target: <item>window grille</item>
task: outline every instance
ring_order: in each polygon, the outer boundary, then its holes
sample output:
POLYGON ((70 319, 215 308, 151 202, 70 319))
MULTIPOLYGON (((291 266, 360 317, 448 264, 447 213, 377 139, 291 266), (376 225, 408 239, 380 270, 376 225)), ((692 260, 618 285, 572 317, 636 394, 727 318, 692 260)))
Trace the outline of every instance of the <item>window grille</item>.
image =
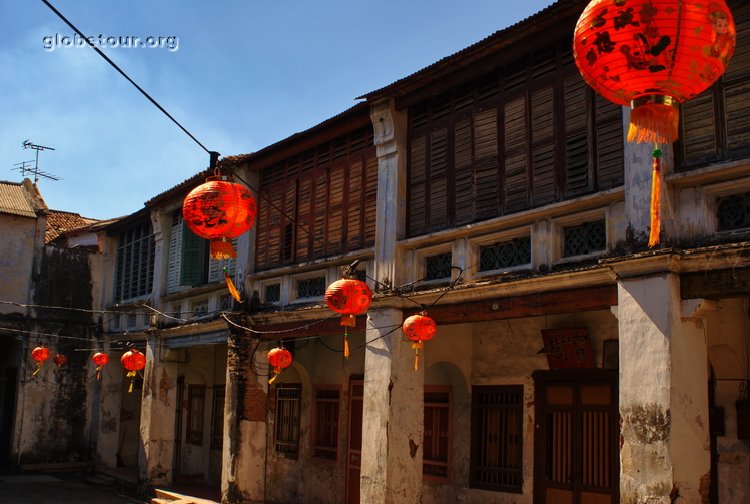
POLYGON ((115 299, 119 301, 131 299, 149 294, 152 290, 155 253, 155 246, 150 222, 143 222, 121 233, 118 242, 116 265, 115 292, 115 299))
POLYGON ((424 394, 424 427, 423 450, 423 475, 428 479, 447 481, 449 477, 449 464, 451 444, 451 411, 450 390, 446 387, 435 387, 426 390, 424 394))
POLYGON ((325 276, 317 277, 297 280, 297 299, 322 297, 325 293, 325 276))
POLYGON ((335 461, 337 459, 339 416, 339 402, 340 390, 331 388, 317 388, 315 391, 313 409, 313 458, 335 461))
POLYGON ((221 449, 223 446, 223 433, 224 415, 225 393, 225 386, 221 385, 214 388, 212 408, 211 449, 221 449))
POLYGON ((127 317, 127 328, 133 328, 137 326, 137 315, 135 314, 128 314, 127 317))
POLYGON ((425 280, 433 280, 450 279, 452 271, 452 252, 446 252, 438 255, 430 256, 425 258, 425 280))
POLYGON ((266 285, 264 289, 264 301, 267 303, 276 303, 280 302, 280 284, 273 284, 269 285, 266 285))
POLYGON ((475 488, 518 493, 522 492, 523 432, 523 385, 512 386, 475 386, 472 391, 472 409, 470 486, 475 488))
POLYGON ((297 458, 299 451, 301 385, 297 384, 279 384, 276 388, 275 443, 275 452, 290 458, 297 458))
POLYGON ((203 300, 193 301, 190 305, 191 317, 197 317, 209 314, 208 313, 208 299, 201 299, 203 300))
POLYGON ((202 446, 203 442, 204 409, 205 395, 205 385, 188 385, 188 412, 187 423, 186 442, 193 445, 202 446))
POLYGON ((606 232, 605 219, 599 221, 589 222, 574 226, 564 228, 564 257, 569 257, 586 255, 606 250, 606 232))
POLYGON ((718 230, 721 231, 735 230, 750 227, 750 193, 735 195, 718 199, 717 206, 718 230))
POLYGON ((515 238, 513 240, 480 247, 480 271, 487 271, 505 269, 523 265, 530 264, 531 260, 531 237, 515 238))

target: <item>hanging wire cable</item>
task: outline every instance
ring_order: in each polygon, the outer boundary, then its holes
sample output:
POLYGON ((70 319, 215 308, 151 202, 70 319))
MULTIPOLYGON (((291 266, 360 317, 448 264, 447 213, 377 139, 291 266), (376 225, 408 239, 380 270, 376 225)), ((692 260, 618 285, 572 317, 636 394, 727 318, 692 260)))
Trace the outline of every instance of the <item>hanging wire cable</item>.
POLYGON ((214 159, 218 159, 218 154, 208 149, 170 114, 153 98, 131 78, 115 63, 108 57, 97 47, 75 26, 47 0, 41 0, 48 7, 64 22, 73 30, 98 54, 114 68, 119 73, 127 80, 155 106, 205 151, 214 159))

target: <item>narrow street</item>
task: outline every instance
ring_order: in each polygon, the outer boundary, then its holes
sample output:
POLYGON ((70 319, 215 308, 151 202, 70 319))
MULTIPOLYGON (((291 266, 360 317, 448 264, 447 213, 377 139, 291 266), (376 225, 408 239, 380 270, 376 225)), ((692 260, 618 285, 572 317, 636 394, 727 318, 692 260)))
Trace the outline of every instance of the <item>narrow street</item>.
POLYGON ((143 501, 126 496, 120 493, 118 486, 111 481, 97 477, 75 476, 56 476, 40 474, 0 474, 0 504, 137 504, 143 504, 143 501))

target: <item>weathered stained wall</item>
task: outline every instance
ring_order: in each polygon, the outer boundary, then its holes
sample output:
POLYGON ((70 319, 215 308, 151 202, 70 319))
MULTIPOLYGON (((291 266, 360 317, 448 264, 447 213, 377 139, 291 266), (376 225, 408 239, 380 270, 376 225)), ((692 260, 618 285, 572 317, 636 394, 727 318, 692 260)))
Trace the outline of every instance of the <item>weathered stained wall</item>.
MULTIPOLYGON (((28 296, 31 286, 32 272, 35 250, 40 246, 39 241, 44 234, 43 230, 44 222, 38 223, 37 219, 0 214, 0 272, 3 280, 0 284, 0 300, 9 301, 22 304, 27 304, 29 300, 28 296), (36 228, 41 225, 41 232, 36 228)), ((23 308, 11 305, 0 305, 0 314, 19 313, 25 313, 23 308)))

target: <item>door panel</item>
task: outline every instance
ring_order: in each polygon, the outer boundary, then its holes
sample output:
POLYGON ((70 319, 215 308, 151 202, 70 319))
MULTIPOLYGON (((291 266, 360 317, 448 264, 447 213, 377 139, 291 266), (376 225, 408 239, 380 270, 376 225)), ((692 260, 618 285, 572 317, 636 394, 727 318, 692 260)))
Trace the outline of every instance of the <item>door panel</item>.
POLYGON ((360 467, 362 432, 363 396, 363 380, 350 380, 349 403, 349 414, 348 443, 346 473, 346 499, 347 504, 358 504, 360 501, 360 467))

